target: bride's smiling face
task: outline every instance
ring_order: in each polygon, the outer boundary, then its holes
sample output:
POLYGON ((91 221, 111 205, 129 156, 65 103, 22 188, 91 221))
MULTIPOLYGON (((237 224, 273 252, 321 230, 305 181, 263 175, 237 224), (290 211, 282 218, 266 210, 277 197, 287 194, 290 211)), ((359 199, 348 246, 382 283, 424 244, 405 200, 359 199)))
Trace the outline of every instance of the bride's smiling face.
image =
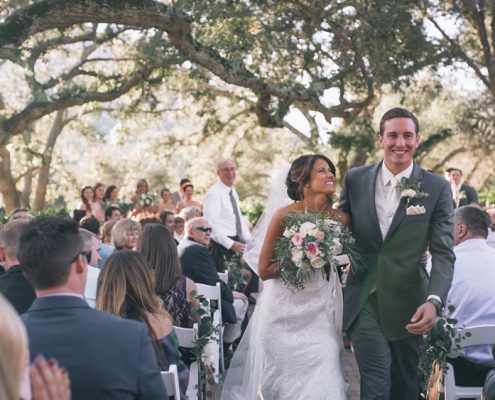
POLYGON ((309 188, 315 193, 319 192, 327 194, 333 194, 335 191, 335 177, 329 165, 325 160, 321 159, 317 159, 313 165, 311 172, 310 179, 308 183, 309 188))

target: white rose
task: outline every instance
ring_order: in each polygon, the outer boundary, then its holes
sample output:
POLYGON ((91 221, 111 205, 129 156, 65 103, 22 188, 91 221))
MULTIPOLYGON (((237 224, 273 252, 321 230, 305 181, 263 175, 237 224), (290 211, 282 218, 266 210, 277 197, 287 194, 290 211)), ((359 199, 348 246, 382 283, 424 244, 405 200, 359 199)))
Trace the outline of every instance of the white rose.
POLYGON ((316 226, 314 223, 310 222, 305 222, 300 226, 299 231, 303 237, 309 234, 311 234, 311 232, 315 230, 316 226))
POLYGON ((326 261, 322 258, 319 256, 317 256, 312 259, 311 260, 310 262, 313 268, 321 268, 326 265, 326 261))
POLYGON ((285 229, 284 234, 283 232, 283 236, 287 238, 292 238, 290 237, 294 236, 295 233, 296 232, 291 229, 285 229))
POLYGON ((412 189, 406 189, 401 192, 401 197, 405 197, 414 198, 416 197, 416 191, 412 189))
POLYGON ((331 247, 331 251, 333 255, 338 255, 342 253, 343 248, 339 238, 335 238, 332 240, 333 244, 331 247))
POLYGON ((302 267, 302 262, 304 255, 304 253, 302 247, 298 246, 291 248, 291 256, 292 254, 291 260, 298 268, 302 267))

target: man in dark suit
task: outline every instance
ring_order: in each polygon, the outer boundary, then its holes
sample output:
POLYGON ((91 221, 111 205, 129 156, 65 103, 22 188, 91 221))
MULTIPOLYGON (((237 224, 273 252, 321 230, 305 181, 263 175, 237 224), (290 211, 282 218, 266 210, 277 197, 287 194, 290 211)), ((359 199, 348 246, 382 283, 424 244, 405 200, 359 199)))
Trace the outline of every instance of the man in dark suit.
POLYGON ((417 400, 419 396, 418 366, 421 335, 431 329, 445 301, 452 280, 454 259, 453 248, 453 211, 450 187, 447 181, 422 169, 413 162, 413 155, 419 143, 419 125, 415 116, 407 110, 395 108, 385 113, 380 124, 379 142, 384 151, 384 160, 376 164, 352 169, 347 173, 340 201, 341 209, 350 215, 352 231, 363 259, 353 261, 344 296, 344 327, 352 341, 361 376, 361 399, 417 400), (421 257, 428 248, 432 255, 431 277, 428 276, 421 262, 421 257))
POLYGON ((37 299, 22 317, 27 329, 31 360, 41 353, 46 359, 55 358, 61 367, 68 370, 73 400, 102 399, 148 399, 163 400, 167 397, 154 351, 145 325, 135 321, 122 319, 91 309, 83 298, 87 269, 86 255, 83 251, 83 242, 75 221, 54 217, 33 220, 21 236, 18 247, 18 258, 26 269, 26 274, 36 291, 37 299))
POLYGON ((462 171, 457 168, 449 168, 448 171, 451 184, 453 197, 454 207, 456 208, 468 205, 478 204, 478 196, 476 191, 473 187, 466 185, 462 183, 462 171))
POLYGON ((205 217, 198 217, 188 221, 185 228, 187 237, 180 242, 178 249, 180 259, 184 275, 198 283, 215 286, 218 281, 221 285, 222 309, 222 318, 226 325, 224 335, 224 343, 229 345, 241 335, 241 327, 248 305, 247 297, 242 293, 233 291, 219 278, 214 260, 211 254, 208 252, 207 247, 210 241, 212 229, 205 217))
POLYGON ((0 260, 4 265, 6 269, 6 273, 0 276, 0 291, 14 307, 19 314, 24 313, 31 305, 36 297, 33 287, 27 280, 23 273, 23 268, 18 261, 16 247, 19 238, 29 222, 29 220, 23 219, 14 219, 6 224, 0 231, 0 260))

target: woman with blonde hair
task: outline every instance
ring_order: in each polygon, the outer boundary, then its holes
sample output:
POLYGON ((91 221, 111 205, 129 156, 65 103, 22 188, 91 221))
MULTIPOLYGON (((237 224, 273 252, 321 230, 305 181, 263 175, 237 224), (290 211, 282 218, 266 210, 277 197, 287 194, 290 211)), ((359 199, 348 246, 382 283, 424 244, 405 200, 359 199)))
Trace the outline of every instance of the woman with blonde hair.
POLYGON ((120 250, 125 249, 132 250, 136 248, 141 230, 141 224, 128 218, 123 218, 115 223, 111 231, 111 236, 112 242, 116 250, 120 250))
POLYGON ((162 370, 167 370, 171 364, 176 364, 178 369, 181 392, 181 398, 185 398, 189 376, 187 368, 180 358, 178 340, 173 329, 173 321, 170 315, 163 309, 161 300, 154 292, 154 281, 153 276, 144 256, 140 253, 126 250, 122 250, 112 254, 107 260, 98 279, 98 285, 96 309, 107 312, 119 317, 144 322, 148 328, 150 337, 160 366, 162 370))
POLYGON ((175 326, 186 327, 192 326, 193 320, 191 313, 195 306, 194 298, 192 293, 197 290, 196 285, 191 279, 187 278, 183 275, 179 259, 176 243, 172 234, 165 226, 158 224, 148 224, 143 231, 138 244, 137 250, 144 255, 155 277, 155 293, 162 299, 164 307, 173 318, 175 326))

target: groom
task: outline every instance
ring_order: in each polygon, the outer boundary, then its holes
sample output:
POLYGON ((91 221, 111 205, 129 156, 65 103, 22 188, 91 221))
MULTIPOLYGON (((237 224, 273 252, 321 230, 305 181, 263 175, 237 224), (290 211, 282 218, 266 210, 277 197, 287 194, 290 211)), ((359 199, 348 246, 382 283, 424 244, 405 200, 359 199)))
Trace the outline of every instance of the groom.
POLYGON ((431 329, 444 304, 452 280, 454 260, 453 245, 453 209, 450 185, 446 180, 422 169, 412 160, 419 143, 419 125, 416 117, 406 109, 395 108, 386 112, 381 119, 378 140, 384 152, 384 160, 376 164, 351 169, 347 173, 340 201, 341 210, 350 215, 352 232, 362 256, 361 260, 354 260, 345 290, 343 327, 352 341, 361 377, 361 400, 417 400, 419 396, 418 367, 422 334, 431 329), (432 253, 432 266, 430 278, 420 260, 427 249, 432 253), (408 178, 406 184, 401 183, 401 178, 408 178), (416 189, 405 193, 400 193, 405 189, 416 189))

